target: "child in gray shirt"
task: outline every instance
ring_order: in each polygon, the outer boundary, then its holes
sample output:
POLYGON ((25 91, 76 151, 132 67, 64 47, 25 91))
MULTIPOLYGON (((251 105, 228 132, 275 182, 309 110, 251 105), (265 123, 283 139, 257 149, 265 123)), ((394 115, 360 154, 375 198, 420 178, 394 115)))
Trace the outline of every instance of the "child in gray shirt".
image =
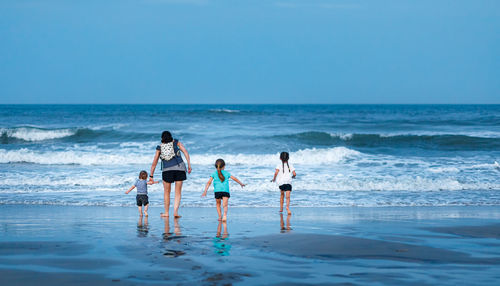
POLYGON ((137 179, 135 183, 135 184, 126 191, 125 194, 127 194, 137 187, 136 203, 137 203, 138 208, 140 216, 142 216, 142 206, 144 206, 144 216, 148 216, 147 212, 149 204, 147 192, 147 185, 150 185, 159 183, 159 181, 146 181, 146 180, 148 176, 147 172, 143 170, 143 171, 140 172, 138 181, 137 179))

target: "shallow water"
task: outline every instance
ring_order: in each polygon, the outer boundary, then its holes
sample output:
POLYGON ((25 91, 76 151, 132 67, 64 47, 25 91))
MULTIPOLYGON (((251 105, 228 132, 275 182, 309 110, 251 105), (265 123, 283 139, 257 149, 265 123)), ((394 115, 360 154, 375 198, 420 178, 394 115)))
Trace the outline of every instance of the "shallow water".
MULTIPOLYGON (((500 105, 223 105, 2 105, 0 111, 0 204, 113 205, 134 205, 134 198, 122 194, 135 180, 140 170, 149 168, 162 130, 169 130, 187 147, 192 157, 193 172, 185 183, 183 206, 209 206, 212 201, 198 198, 217 158, 225 158, 228 170, 248 185, 243 191, 235 183, 231 187, 234 193, 230 202, 235 206, 276 206, 277 187, 270 182, 281 151, 288 151, 299 176, 294 182, 293 204, 299 206, 441 206, 464 205, 500 205, 500 105)), ((153 185, 150 190, 153 205, 161 205, 162 187, 153 185)), ((158 170, 155 178, 161 178, 158 170)))
POLYGON ((183 208, 181 220, 164 220, 159 217, 160 208, 152 208, 147 222, 139 218, 134 207, 96 207, 11 205, 0 207, 0 273, 3 281, 19 285, 36 283, 40 285, 79 282, 98 285, 127 285, 141 283, 157 283, 219 285, 230 283, 241 285, 268 284, 317 284, 352 283, 349 285, 496 285, 500 277, 497 270, 500 263, 500 243, 498 239, 500 212, 498 207, 333 208, 295 208, 292 217, 281 216, 273 208, 230 208, 229 220, 225 225, 217 223, 215 208, 183 208), (467 234, 471 228, 475 228, 474 235, 467 234))

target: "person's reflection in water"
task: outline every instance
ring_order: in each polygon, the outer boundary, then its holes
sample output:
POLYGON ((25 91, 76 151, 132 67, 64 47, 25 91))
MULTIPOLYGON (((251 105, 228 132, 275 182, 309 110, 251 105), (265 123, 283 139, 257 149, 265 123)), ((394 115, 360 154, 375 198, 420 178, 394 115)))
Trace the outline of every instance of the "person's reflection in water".
MULTIPOLYGON (((177 218, 174 219, 174 233, 170 232, 170 229, 169 218, 164 218, 164 228, 163 239, 165 240, 169 240, 178 239, 182 238, 181 228, 179 224, 179 219, 177 218)), ((180 243, 180 240, 177 241, 180 243)))
POLYGON ((228 256, 231 248, 231 246, 228 239, 229 236, 227 228, 227 222, 223 221, 219 221, 217 229, 217 233, 215 238, 214 239, 214 243, 215 253, 222 256, 228 256), (221 235, 222 229, 223 226, 223 232, 221 235))
POLYGON ((182 236, 181 229, 179 223, 179 218, 175 218, 174 221, 174 234, 179 237, 182 236))
POLYGON ((137 224, 137 233, 138 237, 146 237, 149 231, 148 220, 148 216, 145 216, 144 219, 144 224, 143 221, 143 215, 139 216, 139 220, 137 224))
POLYGON ((164 218, 163 217, 164 223, 164 233, 162 235, 164 240, 169 240, 169 238, 172 234, 171 232, 170 234, 169 219, 168 217, 164 218))
POLYGON ((291 231, 289 230, 293 230, 292 229, 290 225, 290 221, 291 215, 287 215, 286 222, 286 227, 284 220, 283 215, 284 214, 280 213, 280 225, 281 233, 285 233, 291 231))
MULTIPOLYGON (((163 240, 169 243, 165 243, 165 247, 168 247, 163 254, 165 257, 174 258, 186 254, 183 250, 179 250, 179 244, 181 244, 181 240, 183 237, 181 233, 181 229, 179 223, 179 219, 177 218, 174 219, 174 233, 170 232, 170 226, 168 217, 163 218, 164 222, 164 226, 163 240), (177 244, 172 244, 172 241, 179 243, 177 244)), ((183 248, 182 244, 180 247, 183 248)))

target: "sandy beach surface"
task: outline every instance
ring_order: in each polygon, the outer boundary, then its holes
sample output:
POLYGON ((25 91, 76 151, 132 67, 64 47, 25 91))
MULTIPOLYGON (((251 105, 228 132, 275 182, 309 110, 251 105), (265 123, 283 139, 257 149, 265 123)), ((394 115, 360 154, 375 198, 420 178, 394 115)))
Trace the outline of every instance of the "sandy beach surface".
POLYGON ((0 285, 147 285, 171 284, 182 285, 303 285, 498 285, 500 281, 500 206, 466 207, 342 208, 294 208, 292 216, 281 216, 275 208, 230 208, 230 219, 225 225, 217 221, 215 208, 181 208, 182 219, 160 219, 161 208, 151 208, 149 217, 140 219, 134 207, 120 207, 24 205, 0 205, 0 285))

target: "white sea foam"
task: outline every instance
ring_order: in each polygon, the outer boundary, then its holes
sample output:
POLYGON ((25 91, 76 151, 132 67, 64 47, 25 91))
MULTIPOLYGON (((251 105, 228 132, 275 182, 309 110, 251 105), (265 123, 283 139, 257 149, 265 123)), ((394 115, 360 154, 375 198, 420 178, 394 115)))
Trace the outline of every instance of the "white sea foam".
POLYGON ((500 132, 487 131, 481 132, 477 132, 469 131, 471 132, 463 131, 456 132, 442 131, 414 131, 412 132, 401 132, 379 133, 336 133, 330 132, 329 135, 333 138, 337 138, 348 141, 352 139, 354 135, 377 135, 383 138, 387 138, 403 136, 465 136, 481 138, 500 138, 500 132))
POLYGON ((95 130, 99 130, 108 129, 117 130, 122 128, 125 127, 129 126, 129 124, 119 123, 115 123, 113 124, 108 124, 92 126, 90 129, 95 130))
MULTIPOLYGON (((305 149, 290 153, 290 161, 296 164, 310 165, 331 164, 338 163, 348 158, 360 155, 361 153, 357 151, 343 147, 333 147, 335 148, 319 149, 314 148, 310 149, 305 149)), ((202 165, 213 165, 216 159, 223 158, 227 164, 257 166, 275 166, 279 161, 279 153, 273 154, 224 154, 218 155, 214 154, 194 155, 192 157, 192 161, 202 165)))
MULTIPOLYGON (((98 150, 94 147, 93 149, 83 148, 77 148, 61 151, 40 151, 24 148, 17 150, 8 150, 0 149, 0 163, 24 163, 47 164, 105 165, 122 164, 151 164, 153 153, 147 154, 136 152, 129 150, 98 150)), ((306 149, 291 153, 292 162, 299 164, 310 165, 339 163, 347 158, 360 155, 362 153, 343 147, 336 147, 327 149, 306 149)), ((206 165, 212 165, 217 158, 223 158, 228 164, 258 166, 275 166, 279 159, 279 153, 275 154, 198 154, 192 154, 191 159, 193 164, 206 165)))
POLYGON ((433 168, 429 168, 429 172, 430 171, 434 173, 438 173, 455 172, 459 172, 460 170, 458 168, 454 167, 435 167, 433 168))
POLYGON ((500 132, 486 131, 479 132, 469 131, 452 131, 454 132, 446 131, 415 131, 411 132, 401 132, 381 133, 379 137, 385 137, 408 136, 465 136, 481 138, 500 138, 500 132))
POLYGON ((123 152, 121 153, 108 151, 108 152, 76 151, 45 151, 39 152, 25 148, 17 150, 9 150, 9 151, 0 149, 0 163, 29 163, 55 165, 67 164, 86 165, 113 165, 118 164, 122 165, 129 164, 143 164, 152 160, 152 156, 148 156, 123 152))
POLYGON ((26 127, 20 127, 16 128, 4 128, 0 129, 0 134, 4 134, 9 137, 20 139, 26 141, 41 141, 46 140, 57 139, 66 137, 74 135, 76 132, 76 130, 70 129, 45 129, 26 127))
POLYGON ((343 140, 351 140, 353 136, 353 134, 351 133, 329 133, 332 138, 339 138, 343 140))
POLYGON ((210 109, 211 112, 226 113, 238 113, 241 111, 239 110, 235 110, 223 108, 219 108, 221 109, 210 109))

